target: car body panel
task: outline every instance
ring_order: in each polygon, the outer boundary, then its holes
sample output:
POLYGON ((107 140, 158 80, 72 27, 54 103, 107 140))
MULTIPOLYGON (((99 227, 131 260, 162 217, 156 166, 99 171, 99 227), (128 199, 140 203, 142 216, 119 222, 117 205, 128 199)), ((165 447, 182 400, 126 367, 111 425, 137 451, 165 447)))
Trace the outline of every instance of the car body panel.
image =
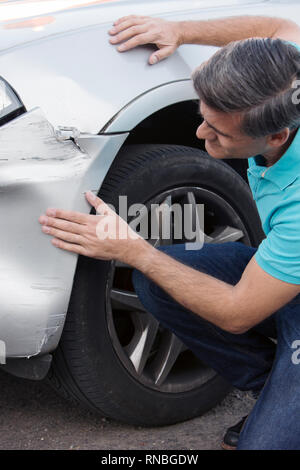
POLYGON ((58 250, 50 242, 49 237, 44 237, 37 217, 44 213, 47 207, 57 207, 89 213, 90 207, 84 197, 84 192, 89 189, 96 193, 101 185, 101 177, 106 174, 111 163, 111 155, 115 155, 128 134, 109 136, 94 136, 84 135, 78 139, 80 149, 73 141, 58 142, 52 127, 38 108, 19 117, 0 128, 0 218, 1 222, 0 241, 0 256, 1 260, 0 275, 0 320, 1 330, 0 339, 5 342, 7 357, 28 357, 47 352, 56 347, 61 334, 68 306, 77 259, 77 255, 58 250))
POLYGON ((48 119, 54 126, 61 125, 75 126, 83 132, 99 133, 114 116, 137 97, 162 84, 189 78, 193 69, 212 55, 216 47, 185 45, 169 58, 153 67, 148 64, 148 59, 152 46, 139 47, 124 54, 120 53, 109 42, 108 30, 115 18, 129 13, 158 15, 170 19, 201 19, 240 14, 268 14, 295 18, 300 17, 300 5, 294 4, 293 8, 277 2, 227 2, 222 9, 219 2, 210 2, 210 8, 204 8, 205 1, 199 0, 194 2, 162 1, 128 2, 112 3, 53 14, 54 24, 44 25, 45 31, 33 31, 37 27, 19 29, 20 39, 10 44, 6 37, 15 35, 15 30, 5 30, 9 23, 2 23, 0 31, 0 43, 6 45, 0 56, 0 69, 3 76, 19 93, 28 110, 37 106, 41 107, 48 119), (44 32, 55 26, 54 32, 44 32), (30 35, 37 34, 36 39, 30 35))
MULTIPOLYGON (((154 15, 176 20, 199 19, 245 14, 261 14, 286 17, 300 21, 300 5, 294 2, 266 1, 211 0, 207 9, 205 0, 93 2, 79 9, 77 0, 71 0, 67 11, 35 11, 36 16, 10 17, 4 15, 4 4, 0 4, 0 35, 0 74, 15 88, 29 112, 0 127, 0 250, 1 256, 0 279, 0 340, 5 341, 7 357, 29 357, 47 353, 55 349, 59 341, 67 312, 77 261, 76 255, 59 250, 51 245, 49 238, 42 234, 37 218, 49 207, 57 207, 89 213, 90 209, 84 197, 85 190, 98 191, 115 157, 132 129, 150 114, 172 104, 197 98, 190 79, 193 69, 212 55, 216 48, 207 46, 183 45, 169 58, 154 66, 148 65, 148 58, 153 46, 140 47, 121 55, 108 41, 108 30, 116 18, 129 14, 154 15), (58 126, 72 126, 79 130, 81 136, 75 141, 58 142, 53 129, 58 126)), ((36 6, 42 2, 20 2, 7 2, 7 7, 15 4, 36 6)))
POLYGON ((59 34, 63 34, 92 26, 98 26, 104 24, 111 24, 118 18, 130 14, 154 15, 161 16, 197 10, 214 9, 236 6, 251 5, 264 2, 261 0, 210 0, 209 5, 206 0, 122 0, 17 0, 7 2, 3 1, 0 4, 0 24, 6 32, 0 45, 0 51, 59 34))

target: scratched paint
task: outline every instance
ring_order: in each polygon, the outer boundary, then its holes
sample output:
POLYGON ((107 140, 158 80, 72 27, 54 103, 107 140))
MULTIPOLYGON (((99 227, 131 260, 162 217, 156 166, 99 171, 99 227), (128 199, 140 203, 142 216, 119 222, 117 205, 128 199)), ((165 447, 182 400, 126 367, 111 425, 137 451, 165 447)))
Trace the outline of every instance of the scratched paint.
MULTIPOLYGON (((0 127, 0 302, 0 339, 7 344, 7 357, 28 357, 53 351, 56 347, 62 332, 71 293, 77 262, 77 255, 59 250, 52 245, 49 238, 42 233, 38 218, 49 207, 56 207, 88 213, 91 209, 84 196, 84 192, 89 189, 97 193, 108 170, 116 154, 126 138, 127 134, 105 136, 101 135, 79 134, 78 142, 57 140, 55 130, 41 109, 37 108, 0 127)), ((62 122, 61 125, 68 126, 69 122, 62 122)))
POLYGON ((88 158, 87 154, 71 141, 58 142, 53 127, 46 118, 40 108, 35 109, 22 115, 18 118, 0 128, 0 161, 26 161, 27 159, 41 161, 51 161, 60 160, 65 161, 69 159, 84 158, 88 158))
MULTIPOLYGON (((43 266, 43 258, 48 249, 40 249, 38 244, 47 242, 40 235, 37 220, 38 214, 47 207, 45 199, 44 208, 34 210, 34 206, 38 203, 46 189, 60 181, 65 181, 67 185, 72 180, 74 188, 91 161, 91 157, 72 141, 58 141, 53 127, 46 118, 42 110, 35 108, 10 122, 0 128, 0 189, 1 195, 0 218, 1 231, 0 256, 2 267, 0 271, 0 294, 2 301, 2 308, 0 312, 1 335, 5 338, 8 346, 8 353, 15 357, 22 356, 23 352, 30 351, 27 357, 39 354, 41 350, 58 331, 62 329, 66 313, 63 301, 70 288, 70 283, 62 280, 63 271, 57 273, 52 268, 48 276, 32 276, 33 270, 38 262, 42 266, 37 268, 40 274, 50 268, 43 266), (23 202, 30 194, 32 199, 31 206, 33 210, 32 216, 23 202), (48 314, 49 305, 56 305, 56 310, 48 314), (23 331, 22 342, 18 330, 23 331), (29 243, 31 239, 36 240, 34 244, 29 243), (4 249, 10 243, 12 248, 4 249), (13 206, 13 212, 8 206, 13 206), (21 197, 16 196, 20 192, 21 197)), ((60 263, 56 263, 59 271, 60 263)))
POLYGON ((53 127, 46 118, 41 109, 36 108, 0 128, 0 189, 16 183, 29 183, 46 180, 48 182, 52 180, 62 180, 65 178, 75 177, 83 173, 90 163, 91 159, 89 155, 81 149, 78 143, 71 140, 58 141, 53 127))

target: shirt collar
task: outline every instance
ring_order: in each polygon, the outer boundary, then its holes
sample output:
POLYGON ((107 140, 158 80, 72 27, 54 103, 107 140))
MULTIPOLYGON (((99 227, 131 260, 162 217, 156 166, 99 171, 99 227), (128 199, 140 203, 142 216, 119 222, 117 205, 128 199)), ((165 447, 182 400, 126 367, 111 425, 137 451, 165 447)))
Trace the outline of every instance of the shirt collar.
POLYGON ((263 178, 275 184, 282 190, 295 181, 298 176, 300 176, 300 128, 299 128, 294 138, 292 143, 280 159, 270 167, 258 165, 259 161, 264 158, 260 155, 258 155, 251 159, 251 164, 249 161, 249 172, 255 176, 265 177, 263 178))

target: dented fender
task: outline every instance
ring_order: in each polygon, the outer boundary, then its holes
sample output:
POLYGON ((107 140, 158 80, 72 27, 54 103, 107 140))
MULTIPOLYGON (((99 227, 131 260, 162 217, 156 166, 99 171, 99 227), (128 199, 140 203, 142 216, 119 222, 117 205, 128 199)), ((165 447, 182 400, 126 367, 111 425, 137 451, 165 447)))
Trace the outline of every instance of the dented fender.
POLYGON ((5 343, 7 357, 29 357, 50 352, 56 348, 61 335, 68 307, 77 261, 77 255, 54 248, 49 238, 42 233, 38 218, 49 207, 57 207, 89 213, 91 209, 84 196, 86 190, 98 191, 113 160, 128 134, 101 135, 77 134, 76 141, 60 139, 40 108, 35 108, 10 122, 0 128, 0 333, 0 340, 5 343))

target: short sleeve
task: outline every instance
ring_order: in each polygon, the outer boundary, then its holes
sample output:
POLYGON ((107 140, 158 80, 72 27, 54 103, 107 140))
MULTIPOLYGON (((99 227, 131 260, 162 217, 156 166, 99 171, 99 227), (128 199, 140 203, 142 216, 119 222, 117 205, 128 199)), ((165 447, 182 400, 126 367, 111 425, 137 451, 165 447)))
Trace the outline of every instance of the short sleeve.
POLYGON ((289 283, 296 284, 300 284, 300 201, 296 201, 283 206, 276 210, 270 225, 271 229, 267 236, 260 245, 255 255, 256 263, 266 272, 276 278, 289 283))
POLYGON ((294 42, 290 41, 285 41, 288 43, 292 45, 300 52, 300 45, 294 42))

